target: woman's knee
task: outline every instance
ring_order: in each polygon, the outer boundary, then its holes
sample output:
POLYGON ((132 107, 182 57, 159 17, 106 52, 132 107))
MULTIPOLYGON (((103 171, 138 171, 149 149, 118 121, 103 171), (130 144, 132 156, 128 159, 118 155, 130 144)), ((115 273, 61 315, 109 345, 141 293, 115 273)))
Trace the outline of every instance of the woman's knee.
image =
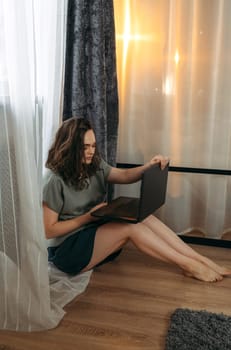
POLYGON ((148 224, 160 221, 157 217, 151 214, 152 215, 150 215, 141 222, 144 224, 148 224))

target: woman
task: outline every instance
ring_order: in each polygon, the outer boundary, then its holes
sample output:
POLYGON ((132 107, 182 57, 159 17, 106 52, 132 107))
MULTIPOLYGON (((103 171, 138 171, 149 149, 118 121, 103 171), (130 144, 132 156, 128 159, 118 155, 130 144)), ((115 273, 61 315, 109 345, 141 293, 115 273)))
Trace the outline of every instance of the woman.
POLYGON ((178 265, 186 275, 208 282, 220 281, 224 275, 230 274, 229 270, 218 265, 195 251, 181 240, 175 233, 155 217, 151 215, 140 223, 134 224, 101 220, 92 216, 91 212, 101 206, 105 205, 104 201, 107 183, 127 184, 136 182, 141 178, 143 171, 155 163, 159 163, 162 170, 170 160, 160 155, 155 156, 147 164, 130 169, 118 169, 107 164, 98 154, 94 132, 89 122, 82 118, 71 118, 64 122, 59 129, 54 142, 49 152, 46 165, 49 170, 45 183, 43 197, 44 225, 47 239, 52 239, 48 248, 49 258, 60 270, 70 274, 75 274, 89 270, 98 265, 114 259, 120 253, 121 249, 129 240, 141 251, 160 260, 178 265))

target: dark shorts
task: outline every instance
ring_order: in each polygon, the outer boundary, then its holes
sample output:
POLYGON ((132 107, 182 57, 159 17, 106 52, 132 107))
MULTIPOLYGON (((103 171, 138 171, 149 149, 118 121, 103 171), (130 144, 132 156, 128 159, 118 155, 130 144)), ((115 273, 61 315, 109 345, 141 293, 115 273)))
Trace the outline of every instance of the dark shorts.
MULTIPOLYGON (((69 237, 64 240, 59 246, 55 247, 48 247, 48 260, 54 264, 57 268, 66 273, 73 275, 77 274, 88 265, 92 256, 94 245, 95 235, 97 230, 100 225, 96 223, 96 225, 86 228, 75 233, 69 237)), ((98 266, 113 260, 119 255, 122 249, 121 249, 106 257, 106 258, 95 266, 98 266)))

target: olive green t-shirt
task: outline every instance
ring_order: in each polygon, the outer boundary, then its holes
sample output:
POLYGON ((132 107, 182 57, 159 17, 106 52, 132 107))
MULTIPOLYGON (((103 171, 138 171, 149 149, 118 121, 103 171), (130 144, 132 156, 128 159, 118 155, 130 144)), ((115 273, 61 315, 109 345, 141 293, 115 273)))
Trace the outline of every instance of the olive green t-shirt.
MULTIPOLYGON (((82 215, 90 210, 91 208, 105 200, 107 185, 107 179, 111 169, 111 166, 101 159, 99 170, 94 175, 89 178, 87 187, 81 190, 77 190, 72 186, 66 184, 60 176, 49 170, 45 176, 43 190, 43 201, 46 202, 47 206, 58 214, 58 220, 67 220, 82 215)), ((56 246, 58 245, 70 235, 79 230, 77 228, 75 231, 54 239, 50 240, 49 245, 56 246)), ((82 226, 81 228, 91 225, 93 223, 82 226)))

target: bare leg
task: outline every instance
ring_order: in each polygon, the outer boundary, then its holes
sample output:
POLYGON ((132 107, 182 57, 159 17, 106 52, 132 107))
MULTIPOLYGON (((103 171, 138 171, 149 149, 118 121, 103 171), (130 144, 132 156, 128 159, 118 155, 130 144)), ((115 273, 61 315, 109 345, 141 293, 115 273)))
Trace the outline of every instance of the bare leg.
POLYGON ((157 235, 173 248, 183 255, 187 256, 203 263, 208 266, 215 271, 222 275, 231 275, 231 270, 217 264, 208 258, 200 254, 194 250, 188 245, 184 242, 168 227, 157 218, 151 215, 143 221, 143 224, 146 225, 157 235))
POLYGON ((130 239, 138 249, 151 256, 177 265, 192 276, 200 280, 210 282, 221 280, 222 276, 200 262, 194 259, 180 253, 153 233, 151 229, 142 223, 132 225, 134 224, 115 223, 111 222, 98 228, 96 234, 93 254, 90 263, 84 270, 85 271, 93 267, 107 256, 125 244, 130 239))

